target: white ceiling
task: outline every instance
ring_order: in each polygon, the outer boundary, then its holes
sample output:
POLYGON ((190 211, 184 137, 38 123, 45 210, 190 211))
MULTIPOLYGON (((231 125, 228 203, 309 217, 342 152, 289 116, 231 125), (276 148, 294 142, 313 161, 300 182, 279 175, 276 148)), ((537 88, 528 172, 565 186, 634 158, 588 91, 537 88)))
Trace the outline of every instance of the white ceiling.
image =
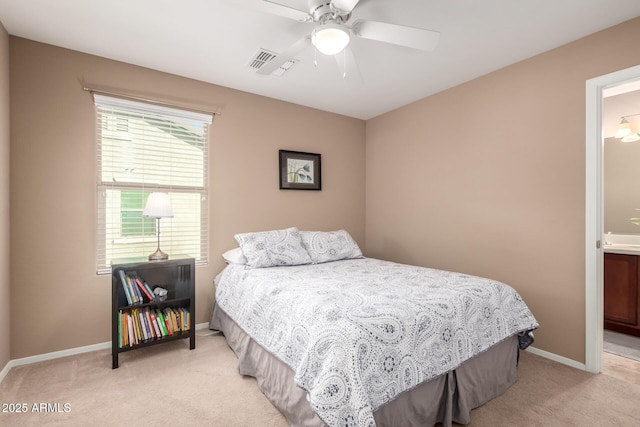
MULTIPOLYGON (((0 20, 10 34, 46 43, 324 110, 362 119, 368 119, 401 106, 640 15, 640 0, 361 0, 352 15, 352 20, 361 18, 435 30, 441 33, 439 45, 433 52, 422 52, 364 39, 352 38, 351 46, 357 59, 363 81, 348 77, 344 80, 334 60, 315 53, 311 46, 295 57, 301 61, 283 77, 259 75, 247 65, 258 49, 262 48, 279 53, 310 32, 313 26, 262 12, 247 6, 248 1, 213 0, 0 0, 0 20)), ((273 0, 291 7, 307 11, 307 0, 273 0)))

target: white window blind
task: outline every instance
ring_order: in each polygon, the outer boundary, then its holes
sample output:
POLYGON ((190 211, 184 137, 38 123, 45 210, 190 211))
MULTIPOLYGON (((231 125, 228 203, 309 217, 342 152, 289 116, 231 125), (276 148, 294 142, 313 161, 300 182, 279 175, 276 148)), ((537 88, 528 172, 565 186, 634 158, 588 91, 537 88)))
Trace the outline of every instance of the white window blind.
POLYGON ((112 263, 147 257, 158 247, 156 220, 141 215, 150 192, 168 192, 175 217, 160 219, 160 248, 171 256, 185 255, 195 258, 197 264, 207 263, 208 250, 208 128, 212 121, 212 115, 199 113, 123 99, 94 94, 97 122, 97 246, 96 260, 98 273, 110 273, 112 263))

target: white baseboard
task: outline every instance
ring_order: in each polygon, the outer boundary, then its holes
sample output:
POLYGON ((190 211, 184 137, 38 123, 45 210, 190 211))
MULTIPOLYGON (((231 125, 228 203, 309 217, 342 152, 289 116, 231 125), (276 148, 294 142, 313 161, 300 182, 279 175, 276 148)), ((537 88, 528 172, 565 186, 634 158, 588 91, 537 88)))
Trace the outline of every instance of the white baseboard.
MULTIPOLYGON (((111 348, 111 341, 80 347, 28 357, 12 360, 10 360, 0 373, 0 384, 3 380, 12 367, 35 363, 83 353, 111 348)), ((526 350, 534 354, 554 361, 581 370, 586 370, 586 365, 568 358, 533 347, 530 347, 526 350)), ((196 324, 196 330, 209 329, 209 323, 196 324)))
POLYGON ((582 370, 586 370, 586 365, 584 364, 562 356, 532 347, 528 347, 526 351, 528 351, 534 354, 551 360, 574 368, 582 370))
MULTIPOLYGON (((12 367, 35 363, 89 352, 107 349, 111 349, 111 341, 91 345, 53 352, 11 360, 7 364, 0 372, 0 383, 2 382, 12 367)), ((207 329, 209 328, 209 323, 196 324, 196 330, 207 329)))
POLYGON ((2 370, 1 372, 0 370, 0 383, 2 383, 2 382, 9 371, 10 371, 11 367, 11 361, 9 361, 2 370))

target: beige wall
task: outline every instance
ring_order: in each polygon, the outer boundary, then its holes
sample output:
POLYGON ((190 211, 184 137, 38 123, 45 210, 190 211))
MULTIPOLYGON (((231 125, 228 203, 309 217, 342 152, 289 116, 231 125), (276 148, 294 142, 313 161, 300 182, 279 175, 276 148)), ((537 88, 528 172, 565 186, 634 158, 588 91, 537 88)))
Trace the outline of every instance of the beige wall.
POLYGON ((528 303, 541 325, 535 347, 584 363, 585 304, 585 80, 640 64, 640 17, 516 64, 386 114, 367 122, 366 217, 366 247, 367 255, 491 277, 505 282, 517 289, 528 303))
POLYGON ((213 298, 212 279, 224 267, 220 253, 236 245, 232 235, 240 232, 297 226, 302 229, 347 229, 364 246, 364 199, 365 125, 363 121, 324 112, 30 41, 11 37, 11 213, 12 217, 11 262, 11 359, 110 341, 110 277, 96 276, 94 267, 95 141, 93 101, 89 93, 82 91, 83 84, 210 109, 220 108, 222 115, 216 118, 211 129, 210 206, 210 264, 196 269, 197 323, 207 322, 213 298), (278 148, 322 153, 323 189, 319 192, 278 190, 278 148))
POLYGON ((0 372, 4 368, 10 359, 10 250, 10 218, 9 214, 10 190, 10 178, 9 173, 10 167, 10 129, 9 124, 10 120, 9 107, 10 91, 9 36, 0 22, 0 372))

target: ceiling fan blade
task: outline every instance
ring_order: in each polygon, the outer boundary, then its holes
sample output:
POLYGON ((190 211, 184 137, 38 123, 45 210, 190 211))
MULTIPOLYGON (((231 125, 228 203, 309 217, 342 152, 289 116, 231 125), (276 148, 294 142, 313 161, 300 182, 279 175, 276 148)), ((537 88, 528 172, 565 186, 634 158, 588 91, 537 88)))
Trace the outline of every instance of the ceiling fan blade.
POLYGON ((398 45, 420 50, 427 51, 434 50, 439 41, 440 33, 436 31, 416 28, 381 22, 364 20, 356 20, 352 27, 355 34, 360 37, 398 45))
POLYGON ((345 13, 351 13, 352 11, 359 2, 361 0, 332 0, 331 5, 333 8, 345 13))
POLYGON ((288 61, 294 59, 295 56, 311 44, 311 40, 309 36, 307 36, 299 40, 292 45, 283 52, 279 54, 270 61, 261 67, 257 72, 257 74, 266 75, 270 75, 288 61))
POLYGON ((363 84, 363 78, 355 56, 353 51, 349 45, 340 53, 334 55, 340 72, 345 80, 350 80, 357 81, 363 84))
POLYGON ((308 12, 289 7, 269 0, 235 0, 234 3, 239 3, 249 8, 295 20, 303 22, 312 19, 308 12))

